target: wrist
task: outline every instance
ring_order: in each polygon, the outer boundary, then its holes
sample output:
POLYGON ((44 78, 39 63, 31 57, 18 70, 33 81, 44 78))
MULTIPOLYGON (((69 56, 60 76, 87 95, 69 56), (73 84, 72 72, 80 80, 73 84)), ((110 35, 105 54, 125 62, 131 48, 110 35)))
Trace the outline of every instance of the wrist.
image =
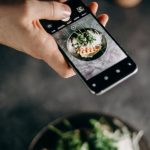
POLYGON ((2 30, 1 27, 1 20, 0 22, 0 44, 3 44, 3 34, 1 30, 2 30))
POLYGON ((3 28, 1 27, 3 27, 2 23, 3 17, 1 6, 0 7, 0 44, 3 44, 3 28))
POLYGON ((3 29, 1 27, 1 18, 0 20, 0 44, 3 44, 3 35, 2 31, 3 29))
POLYGON ((0 44, 5 44, 5 36, 6 32, 7 32, 5 28, 6 28, 6 23, 7 25, 6 21, 7 23, 6 19, 6 16, 5 11, 6 11, 4 7, 2 6, 4 5, 0 5, 0 44))

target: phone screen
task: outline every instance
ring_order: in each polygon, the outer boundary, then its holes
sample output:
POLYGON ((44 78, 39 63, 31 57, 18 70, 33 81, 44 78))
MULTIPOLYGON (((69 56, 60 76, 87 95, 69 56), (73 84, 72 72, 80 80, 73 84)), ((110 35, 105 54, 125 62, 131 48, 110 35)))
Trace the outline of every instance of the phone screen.
POLYGON ((127 58, 127 56, 111 37, 104 29, 95 18, 83 4, 83 3, 79 1, 76 3, 73 1, 68 1, 68 6, 69 4, 72 10, 72 14, 70 18, 66 21, 51 21, 51 24, 44 24, 48 26, 49 26, 48 32, 50 32, 53 36, 57 42, 57 43, 61 49, 65 54, 80 73, 85 79, 86 80, 88 80, 96 76, 126 58, 127 58))

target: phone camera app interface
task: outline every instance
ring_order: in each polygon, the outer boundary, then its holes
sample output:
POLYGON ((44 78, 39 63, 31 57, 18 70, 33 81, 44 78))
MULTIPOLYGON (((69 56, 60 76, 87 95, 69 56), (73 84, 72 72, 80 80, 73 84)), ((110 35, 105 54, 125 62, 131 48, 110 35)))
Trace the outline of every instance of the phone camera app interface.
POLYGON ((43 24, 49 33, 53 34, 53 36, 62 50, 64 51, 67 56, 72 62, 85 79, 88 80, 99 74, 127 57, 126 55, 120 48, 112 39, 100 25, 97 21, 89 12, 85 6, 79 1, 75 4, 74 1, 68 1, 68 6, 69 4, 72 9, 72 14, 70 18, 65 20, 59 21, 48 21, 47 23, 43 24))

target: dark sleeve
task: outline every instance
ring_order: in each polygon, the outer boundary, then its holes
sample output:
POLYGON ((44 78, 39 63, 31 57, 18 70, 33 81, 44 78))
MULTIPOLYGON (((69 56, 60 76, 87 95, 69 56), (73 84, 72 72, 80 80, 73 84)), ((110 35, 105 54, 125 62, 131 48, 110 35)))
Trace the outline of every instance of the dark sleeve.
POLYGON ((11 5, 16 4, 20 4, 26 1, 24 0, 0 0, 0 4, 13 4, 11 5))

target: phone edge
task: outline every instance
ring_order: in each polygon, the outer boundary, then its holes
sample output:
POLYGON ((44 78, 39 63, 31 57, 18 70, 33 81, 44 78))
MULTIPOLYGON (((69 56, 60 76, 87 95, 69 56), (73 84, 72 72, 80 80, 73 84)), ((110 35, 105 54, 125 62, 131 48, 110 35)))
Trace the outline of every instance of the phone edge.
POLYGON ((116 86, 123 82, 138 72, 138 67, 136 67, 136 69, 131 73, 120 80, 119 80, 110 86, 103 90, 98 93, 93 92, 95 91, 90 90, 91 93, 96 95, 99 96, 114 88, 116 86))

